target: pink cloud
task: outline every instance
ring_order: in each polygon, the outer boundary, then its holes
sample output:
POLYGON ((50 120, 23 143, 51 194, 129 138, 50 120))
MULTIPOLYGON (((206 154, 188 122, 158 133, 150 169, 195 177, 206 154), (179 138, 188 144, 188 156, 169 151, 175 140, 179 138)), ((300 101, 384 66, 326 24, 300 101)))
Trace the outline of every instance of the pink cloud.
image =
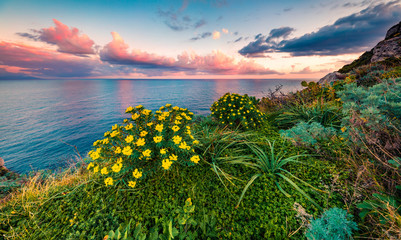
POLYGON ((136 49, 131 51, 131 53, 128 52, 129 47, 124 41, 118 33, 112 31, 113 40, 104 47, 100 52, 101 60, 106 61, 111 63, 131 65, 137 65, 145 67, 155 68, 160 67, 172 67, 175 61, 173 58, 171 58, 155 55, 157 54, 150 54, 144 51, 138 50, 136 49))
POLYGON ((59 77, 67 77, 90 76, 94 67, 95 61, 69 54, 57 52, 58 51, 34 47, 22 44, 12 43, 2 41, 4 42, 0 42, 0 64, 4 67, 4 71, 11 72, 18 70, 17 73, 24 75, 28 75, 32 77, 44 78, 59 77))
POLYGON ((131 65, 141 68, 148 68, 147 72, 153 76, 157 73, 153 70, 160 70, 166 73, 179 72, 186 72, 189 74, 199 73, 228 74, 278 74, 278 72, 266 68, 261 65, 256 63, 252 60, 246 60, 244 59, 238 62, 234 58, 227 55, 220 51, 213 51, 212 53, 205 56, 200 56, 193 52, 187 52, 185 51, 176 58, 166 57, 148 53, 140 50, 136 50, 128 51, 129 47, 124 41, 118 33, 112 32, 113 40, 104 47, 100 52, 101 60, 112 64, 131 65), (152 71, 148 70, 152 67, 152 71))
POLYGON ((219 31, 214 31, 212 34, 212 38, 216 40, 220 38, 221 35, 219 31))
POLYGON ((189 53, 188 52, 184 52, 176 58, 178 59, 176 65, 177 67, 191 69, 195 71, 202 72, 217 74, 225 74, 223 75, 232 74, 278 74, 278 72, 266 68, 261 65, 254 62, 250 60, 242 60, 238 62, 234 58, 227 55, 220 51, 214 51, 210 54, 205 56, 200 56, 193 52, 189 53))
POLYGON ((94 41, 90 39, 86 34, 80 34, 79 30, 75 27, 71 27, 71 28, 57 20, 53 19, 55 27, 44 28, 39 31, 39 38, 40 40, 48 43, 58 45, 58 51, 67 53, 76 54, 94 54, 93 45, 94 45, 94 41))

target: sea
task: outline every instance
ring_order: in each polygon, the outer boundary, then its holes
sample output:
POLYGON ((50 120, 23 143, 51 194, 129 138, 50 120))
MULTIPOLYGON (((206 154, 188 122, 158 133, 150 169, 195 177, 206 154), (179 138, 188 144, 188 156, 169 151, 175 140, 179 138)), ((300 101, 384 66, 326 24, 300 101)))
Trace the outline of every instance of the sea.
POLYGON ((210 106, 223 95, 228 92, 232 93, 245 94, 259 98, 267 96, 270 90, 274 90, 277 86, 282 85, 281 91, 285 93, 302 89, 301 81, 305 80, 261 79, 188 79, 168 80, 164 79, 128 80, 104 79, 100 80, 0 80, 0 157, 4 159, 6 167, 18 173, 28 173, 32 171, 61 168, 77 160, 79 155, 85 157, 92 147, 94 141, 102 138, 104 132, 110 130, 112 125, 121 123, 125 115, 125 109, 129 106, 135 106, 140 104, 149 109, 156 110, 167 103, 188 109, 196 114, 205 116, 210 114, 210 106))

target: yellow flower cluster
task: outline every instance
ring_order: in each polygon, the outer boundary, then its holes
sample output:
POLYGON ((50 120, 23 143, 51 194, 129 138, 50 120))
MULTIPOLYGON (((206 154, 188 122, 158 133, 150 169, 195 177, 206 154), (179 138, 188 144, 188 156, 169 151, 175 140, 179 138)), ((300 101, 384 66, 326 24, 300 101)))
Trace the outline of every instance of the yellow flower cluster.
POLYGON ((192 135, 191 129, 189 125, 193 114, 186 109, 167 104, 154 112, 145 108, 141 105, 135 107, 129 106, 125 112, 131 115, 124 120, 122 125, 113 125, 111 130, 104 134, 104 139, 95 141, 93 144, 95 148, 88 154, 94 161, 88 164, 87 169, 93 169, 93 173, 100 173, 104 178, 105 185, 117 185, 121 183, 126 182, 129 187, 133 188, 138 184, 138 180, 145 176, 149 176, 158 169, 170 170, 175 162, 197 164, 200 160, 199 156, 193 154, 194 151, 193 146, 200 143, 192 135), (127 175, 126 172, 132 172, 132 175, 127 175))
POLYGON ((252 98, 247 95, 243 95, 227 93, 223 96, 211 106, 211 114, 214 119, 219 123, 223 125, 228 125, 234 127, 238 126, 242 128, 257 127, 261 125, 263 121, 264 114, 258 110, 254 103, 253 104, 252 98))

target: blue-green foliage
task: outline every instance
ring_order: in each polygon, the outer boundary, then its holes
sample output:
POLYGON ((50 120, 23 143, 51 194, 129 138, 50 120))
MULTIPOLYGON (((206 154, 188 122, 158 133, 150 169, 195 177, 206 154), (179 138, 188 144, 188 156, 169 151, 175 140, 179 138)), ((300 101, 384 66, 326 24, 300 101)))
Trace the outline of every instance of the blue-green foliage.
POLYGON ((313 122, 307 123, 302 121, 290 129, 286 130, 280 130, 280 134, 284 137, 289 138, 296 143, 299 143, 307 146, 314 145, 321 140, 328 139, 336 135, 336 130, 331 127, 325 127, 319 123, 313 122))
POLYGON ((385 80, 381 83, 368 88, 364 87, 357 87, 356 83, 351 83, 345 86, 344 90, 339 92, 339 95, 343 102, 343 112, 346 116, 343 120, 342 126, 355 128, 355 124, 358 119, 367 127, 375 131, 379 131, 385 126, 391 129, 400 125, 399 119, 401 118, 401 78, 397 78, 399 79, 385 80))
POLYGON ((352 239, 352 233, 354 230, 358 230, 357 224, 352 220, 353 216, 347 213, 347 211, 342 209, 336 208, 331 208, 323 213, 320 218, 311 220, 309 227, 306 233, 306 237, 309 239, 318 240, 337 240, 352 239))

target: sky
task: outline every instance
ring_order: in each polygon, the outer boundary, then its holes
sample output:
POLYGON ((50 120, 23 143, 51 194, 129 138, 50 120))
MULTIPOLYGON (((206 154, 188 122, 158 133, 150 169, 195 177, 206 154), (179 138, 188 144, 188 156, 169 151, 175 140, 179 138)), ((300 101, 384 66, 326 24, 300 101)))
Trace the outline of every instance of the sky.
POLYGON ((401 0, 260 0, 146 0, 140 1, 118 0, 34 0, 0 0, 0 79, 86 79, 109 78, 127 79, 162 78, 183 79, 254 78, 277 79, 318 79, 352 61, 384 39, 387 29, 401 21, 401 0))

